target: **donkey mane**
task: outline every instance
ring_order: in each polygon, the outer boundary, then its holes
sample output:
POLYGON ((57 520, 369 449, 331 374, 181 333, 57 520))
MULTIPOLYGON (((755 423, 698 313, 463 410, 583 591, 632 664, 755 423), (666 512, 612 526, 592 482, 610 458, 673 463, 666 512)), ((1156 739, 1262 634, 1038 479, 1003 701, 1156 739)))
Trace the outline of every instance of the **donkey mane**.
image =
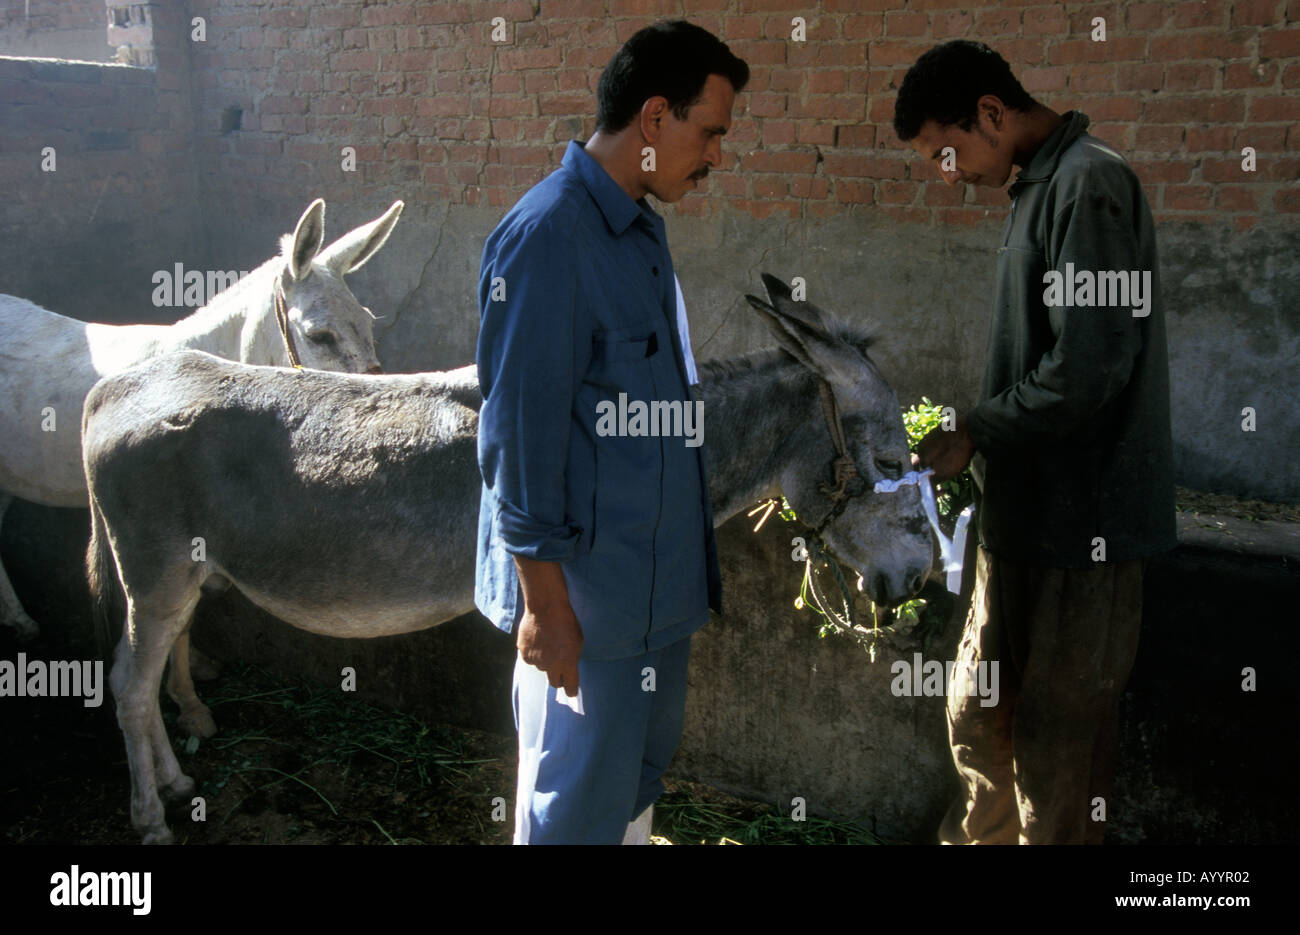
MULTIPOLYGON (((768 348, 754 351, 739 357, 723 359, 717 358, 698 362, 697 368, 702 381, 706 378, 716 381, 728 381, 740 379, 752 374, 762 374, 775 366, 783 366, 795 359, 782 349, 768 348)), ((829 323, 828 330, 830 334, 857 349, 873 369, 877 367, 869 352, 881 339, 875 323, 865 322, 847 322, 835 320, 829 323)))

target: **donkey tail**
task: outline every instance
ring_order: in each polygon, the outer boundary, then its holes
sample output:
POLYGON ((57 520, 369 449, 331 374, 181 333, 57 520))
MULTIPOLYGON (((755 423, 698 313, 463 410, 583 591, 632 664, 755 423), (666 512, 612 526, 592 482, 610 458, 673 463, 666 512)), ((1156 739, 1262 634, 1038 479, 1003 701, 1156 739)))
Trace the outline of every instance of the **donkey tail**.
POLYGON ((92 605, 92 612, 97 650, 100 657, 107 659, 111 651, 111 609, 115 571, 114 563, 103 516, 92 494, 90 505, 92 521, 91 536, 86 555, 86 568, 92 605))

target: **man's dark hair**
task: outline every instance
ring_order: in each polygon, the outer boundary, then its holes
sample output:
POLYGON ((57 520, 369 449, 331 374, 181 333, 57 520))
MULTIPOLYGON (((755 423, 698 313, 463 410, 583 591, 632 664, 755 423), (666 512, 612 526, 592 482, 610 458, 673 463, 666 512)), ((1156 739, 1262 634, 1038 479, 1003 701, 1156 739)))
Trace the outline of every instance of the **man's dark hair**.
POLYGON ((1029 111, 1036 103, 1014 76, 1007 62, 996 52, 983 43, 967 40, 954 40, 930 49, 922 55, 906 74, 896 100, 893 124, 898 138, 905 143, 916 137, 929 119, 944 127, 956 125, 962 131, 969 131, 977 118, 977 101, 987 93, 997 96, 1009 107, 1018 111, 1029 111))
POLYGON ((706 30, 682 20, 660 22, 640 30, 627 40, 604 69, 598 84, 597 130, 614 133, 623 129, 636 117, 647 99, 662 95, 678 119, 686 119, 689 108, 698 101, 709 74, 717 74, 727 78, 735 92, 741 91, 749 80, 749 69, 745 62, 731 53, 726 45, 706 30))

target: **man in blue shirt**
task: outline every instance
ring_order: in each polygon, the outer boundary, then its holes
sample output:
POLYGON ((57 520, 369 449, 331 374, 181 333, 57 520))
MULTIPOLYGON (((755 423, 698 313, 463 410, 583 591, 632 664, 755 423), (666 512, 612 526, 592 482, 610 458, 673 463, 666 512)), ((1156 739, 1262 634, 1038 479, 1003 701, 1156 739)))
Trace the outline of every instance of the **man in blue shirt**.
POLYGON ((477 541, 476 605, 496 626, 517 636, 514 707, 520 747, 516 843, 619 843, 636 817, 639 835, 648 839, 649 813, 682 732, 690 635, 720 606, 721 590, 702 446, 702 408, 689 387, 687 347, 678 327, 676 286, 663 223, 644 196, 675 203, 717 166, 735 95, 748 81, 748 67, 707 31, 678 20, 657 24, 634 34, 610 62, 599 81, 597 131, 585 145, 571 141, 560 168, 527 193, 488 237, 481 264, 477 364, 480 387, 479 462, 484 482, 477 541))

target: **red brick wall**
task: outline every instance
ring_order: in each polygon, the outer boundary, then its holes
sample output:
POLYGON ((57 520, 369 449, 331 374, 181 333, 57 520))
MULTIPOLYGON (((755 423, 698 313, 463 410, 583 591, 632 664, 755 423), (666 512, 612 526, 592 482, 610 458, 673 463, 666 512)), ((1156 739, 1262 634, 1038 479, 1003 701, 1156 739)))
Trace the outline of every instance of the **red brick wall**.
POLYGON ((157 8, 154 28, 165 40, 158 72, 126 66, 0 58, 0 233, 7 259, 0 267, 0 292, 19 295, 62 313, 93 320, 171 320, 176 311, 151 308, 151 271, 197 258, 200 241, 192 143, 192 120, 186 47, 176 40, 183 23, 170 7, 157 8), (56 171, 42 171, 42 151, 53 147, 56 171))
POLYGON ((1206 220, 1244 228, 1272 212, 1300 212, 1300 0, 1046 4, 1029 0, 829 0, 805 6, 781 0, 543 0, 536 16, 530 2, 320 2, 300 6, 252 0, 191 0, 192 13, 208 18, 208 42, 194 46, 204 185, 217 200, 251 191, 297 205, 306 190, 355 198, 360 180, 374 204, 387 198, 507 206, 558 162, 566 140, 592 131, 596 77, 619 43, 649 21, 681 14, 715 32, 751 64, 753 77, 725 146, 727 171, 710 177, 708 196, 685 199, 675 210, 695 215, 727 211, 820 217, 863 204, 903 221, 969 224, 1001 211, 1007 200, 1000 192, 949 188, 897 141, 890 126, 895 92, 908 66, 930 45, 958 36, 985 40, 1007 58, 1032 94, 1059 111, 1077 107, 1092 116, 1094 132, 1126 154, 1145 183, 1153 209, 1164 219, 1206 220), (244 131, 221 137, 215 116, 230 103, 244 107, 244 131), (356 146, 359 172, 349 177, 338 168, 342 145, 356 146), (505 45, 489 40, 494 15, 508 19, 511 36, 505 45), (1241 148, 1250 145, 1258 152, 1258 172, 1241 171, 1241 148), (791 18, 807 21, 807 42, 790 42, 791 18), (1106 18, 1107 41, 1089 39, 1094 15, 1106 18))

